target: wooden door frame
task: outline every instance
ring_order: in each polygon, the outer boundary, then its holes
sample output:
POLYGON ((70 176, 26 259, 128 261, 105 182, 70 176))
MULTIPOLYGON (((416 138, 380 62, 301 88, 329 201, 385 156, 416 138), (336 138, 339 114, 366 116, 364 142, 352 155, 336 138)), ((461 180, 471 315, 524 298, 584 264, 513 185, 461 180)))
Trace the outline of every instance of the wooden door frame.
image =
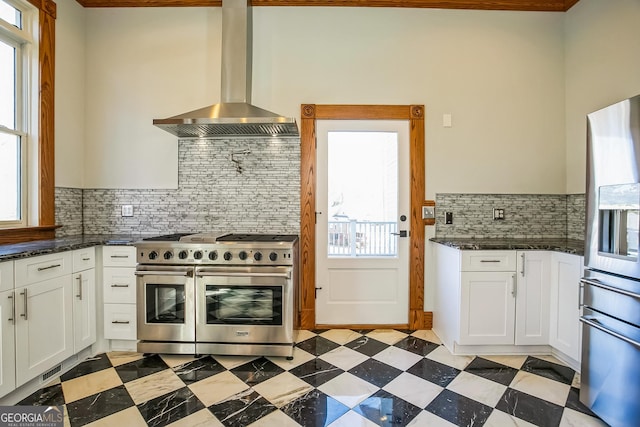
POLYGON ((425 224, 421 214, 425 196, 425 150, 424 105, 328 105, 302 104, 301 109, 301 172, 300 215, 300 288, 297 326, 301 329, 312 329, 316 327, 315 312, 315 286, 316 274, 315 249, 317 153, 317 120, 407 120, 410 128, 410 212, 409 289, 409 321, 407 325, 392 325, 396 327, 406 327, 410 329, 421 329, 425 327, 424 299, 424 248, 425 224))

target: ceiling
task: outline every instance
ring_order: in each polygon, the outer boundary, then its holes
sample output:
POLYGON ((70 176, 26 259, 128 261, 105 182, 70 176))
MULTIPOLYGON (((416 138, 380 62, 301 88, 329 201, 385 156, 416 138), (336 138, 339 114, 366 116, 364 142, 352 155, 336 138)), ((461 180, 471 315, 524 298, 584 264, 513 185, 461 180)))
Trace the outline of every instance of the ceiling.
MULTIPOLYGON (((580 0, 251 0, 252 6, 328 6, 351 7, 394 7, 417 8, 466 9, 487 10, 539 11, 554 11, 563 12, 568 10, 580 0)), ((210 6, 217 7, 221 6, 222 0, 76 0, 85 7, 171 7, 210 6)))

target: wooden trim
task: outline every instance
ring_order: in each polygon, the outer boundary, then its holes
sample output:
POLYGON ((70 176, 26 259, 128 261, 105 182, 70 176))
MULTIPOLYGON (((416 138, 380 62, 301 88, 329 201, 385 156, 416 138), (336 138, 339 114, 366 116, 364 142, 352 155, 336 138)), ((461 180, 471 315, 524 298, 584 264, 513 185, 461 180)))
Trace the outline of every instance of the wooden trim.
MULTIPOLYGON (((485 10, 537 11, 566 11, 579 0, 252 0, 252 6, 297 6, 352 7, 386 7, 419 8, 466 9, 485 10)), ((213 7, 221 6, 221 0, 76 0, 84 7, 213 7)), ((38 0, 29 0, 35 2, 38 0)))
POLYGON ((433 312, 424 312, 424 329, 426 329, 431 330, 433 326, 433 312))
POLYGON ((55 92, 55 2, 45 1, 45 9, 40 10, 40 45, 39 49, 40 65, 40 74, 39 151, 39 226, 50 226, 55 224, 55 143, 54 138, 55 116, 54 112, 55 92))
POLYGON ((55 238, 55 230, 61 226, 39 226, 37 227, 17 228, 2 230, 0 230, 0 244, 9 244, 22 243, 31 241, 51 239, 55 238))
POLYGON ((410 236, 409 297, 409 322, 406 326, 411 329, 420 329, 424 327, 424 227, 421 215, 421 208, 425 195, 424 105, 326 105, 302 104, 301 109, 301 202, 300 273, 300 291, 299 324, 302 329, 310 329, 316 327, 315 320, 315 246, 316 242, 315 229, 316 183, 317 170, 316 120, 409 120, 410 132, 410 218, 411 232, 410 236))
POLYGON ((38 209, 39 215, 38 222, 39 226, 23 228, 0 229, 0 244, 24 242, 38 240, 50 239, 55 237, 55 143, 54 139, 55 59, 55 21, 57 10, 56 4, 50 0, 28 0, 39 9, 39 32, 40 36, 39 45, 39 78, 40 82, 39 99, 39 128, 38 157, 39 169, 38 176, 39 182, 38 209))

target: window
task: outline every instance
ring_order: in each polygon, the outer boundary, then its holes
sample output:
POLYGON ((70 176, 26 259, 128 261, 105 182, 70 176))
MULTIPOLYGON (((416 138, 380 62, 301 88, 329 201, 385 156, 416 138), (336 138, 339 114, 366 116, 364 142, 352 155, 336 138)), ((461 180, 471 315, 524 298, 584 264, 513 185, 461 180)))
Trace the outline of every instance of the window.
POLYGON ((28 210, 29 194, 33 188, 27 180, 30 154, 29 143, 35 140, 34 131, 38 120, 33 120, 33 113, 37 111, 37 91, 32 89, 37 87, 35 80, 38 75, 38 68, 36 39, 31 32, 36 26, 37 10, 26 2, 15 0, 0 0, 0 65, 0 129, 0 228, 15 227, 24 227, 29 223, 28 210))

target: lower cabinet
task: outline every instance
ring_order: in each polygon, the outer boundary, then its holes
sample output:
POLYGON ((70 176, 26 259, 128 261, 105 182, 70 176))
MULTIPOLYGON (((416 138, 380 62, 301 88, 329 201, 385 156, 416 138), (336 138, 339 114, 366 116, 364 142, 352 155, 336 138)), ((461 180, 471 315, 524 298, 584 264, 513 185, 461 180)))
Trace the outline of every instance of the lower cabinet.
POLYGON ((564 253, 552 253, 551 276, 550 321, 550 332, 549 343, 555 348, 576 361, 581 361, 581 325, 579 318, 581 314, 580 299, 580 280, 583 270, 583 257, 564 253))
POLYGON ((462 261, 460 307, 460 334, 458 343, 464 345, 548 345, 549 313, 549 253, 545 251, 494 251, 462 251, 462 261), (474 269, 483 271, 464 271, 464 269, 474 269), (464 261, 467 257, 472 261, 464 261))
POLYGON ((577 367, 580 360, 581 332, 579 301, 579 281, 582 274, 583 260, 582 256, 550 251, 492 251, 457 250, 437 243, 434 252, 437 264, 433 329, 450 351, 456 354, 472 354, 480 346, 485 346, 482 351, 497 351, 518 352, 518 346, 547 346, 550 352, 554 349, 567 356, 565 360, 577 367))
POLYGON ((73 274, 73 301, 74 335, 74 350, 76 353, 96 342, 96 286, 95 269, 90 269, 79 272, 73 274))
POLYGON ((461 278, 460 327, 459 344, 465 345, 514 344, 515 318, 515 299, 513 295, 516 280, 515 272, 479 272, 462 272, 461 278))
POLYGON ((0 316, 1 320, 0 331, 0 342, 2 346, 0 350, 0 397, 10 392, 15 389, 15 353, 14 334, 15 316, 13 299, 15 294, 13 290, 9 290, 0 292, 0 316))
POLYGON ((16 323, 15 327, 16 381, 16 387, 20 386, 58 364, 74 354, 72 280, 71 275, 62 276, 15 289, 16 323))
POLYGON ((136 258, 136 251, 134 246, 104 246, 103 251, 103 280, 104 324, 104 335, 105 339, 135 341, 137 336, 136 309, 136 278, 135 274, 136 258))

